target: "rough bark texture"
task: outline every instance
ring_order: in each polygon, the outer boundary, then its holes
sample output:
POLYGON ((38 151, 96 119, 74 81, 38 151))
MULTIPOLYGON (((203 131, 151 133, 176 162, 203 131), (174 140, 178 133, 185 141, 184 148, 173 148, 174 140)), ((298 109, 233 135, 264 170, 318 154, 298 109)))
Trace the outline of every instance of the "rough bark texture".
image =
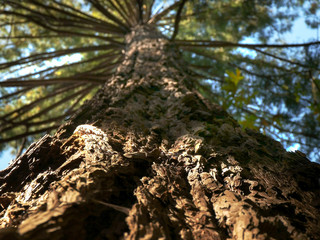
POLYGON ((7 169, 0 172, 0 183, 1 223, 0 239, 138 239, 320 239, 320 178, 320 166, 311 162, 301 152, 291 153, 285 151, 281 144, 258 133, 249 130, 243 131, 234 119, 219 107, 207 102, 192 88, 192 79, 174 47, 163 36, 147 26, 138 26, 128 35, 124 61, 113 78, 105 86, 93 100, 85 104, 79 112, 53 136, 46 135, 32 146, 7 169))

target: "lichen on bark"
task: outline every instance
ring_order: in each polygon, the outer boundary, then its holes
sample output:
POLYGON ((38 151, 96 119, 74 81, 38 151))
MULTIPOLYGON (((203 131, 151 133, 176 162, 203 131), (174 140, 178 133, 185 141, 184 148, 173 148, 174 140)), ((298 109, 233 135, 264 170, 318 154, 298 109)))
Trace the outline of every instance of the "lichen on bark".
POLYGON ((285 151, 280 143, 251 130, 243 130, 235 120, 219 107, 207 101, 194 89, 192 76, 173 44, 150 26, 136 26, 126 38, 125 58, 116 73, 92 100, 86 103, 72 118, 69 122, 60 127, 54 136, 45 136, 33 145, 7 169, 0 172, 0 183, 1 223, 0 239, 103 239, 297 239, 319 239, 320 233, 319 208, 320 191, 319 184, 320 166, 311 162, 300 152, 293 153, 285 151))

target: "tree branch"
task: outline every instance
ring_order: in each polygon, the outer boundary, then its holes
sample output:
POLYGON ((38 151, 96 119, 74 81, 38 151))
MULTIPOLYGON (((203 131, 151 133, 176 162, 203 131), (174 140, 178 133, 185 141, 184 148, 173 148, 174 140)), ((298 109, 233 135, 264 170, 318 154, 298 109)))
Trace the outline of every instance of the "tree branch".
POLYGON ((21 139, 21 138, 33 135, 40 133, 47 132, 58 128, 61 124, 58 124, 53 126, 47 127, 33 131, 28 132, 21 134, 16 135, 8 138, 0 139, 0 144, 8 142, 19 139, 21 139))
POLYGON ((177 7, 180 3, 182 1, 178 1, 174 3, 162 11, 157 14, 154 15, 148 22, 148 24, 156 23, 165 15, 173 9, 177 7))
POLYGON ((174 30, 172 35, 171 37, 171 41, 173 41, 178 33, 179 29, 179 22, 180 24, 182 10, 187 0, 182 0, 181 4, 180 4, 178 9, 176 15, 174 26, 174 30))
POLYGON ((197 40, 175 40, 175 41, 179 46, 188 47, 234 47, 240 47, 252 49, 257 48, 290 48, 301 47, 305 47, 313 45, 320 45, 320 41, 296 44, 251 44, 235 43, 224 41, 217 41, 197 40))

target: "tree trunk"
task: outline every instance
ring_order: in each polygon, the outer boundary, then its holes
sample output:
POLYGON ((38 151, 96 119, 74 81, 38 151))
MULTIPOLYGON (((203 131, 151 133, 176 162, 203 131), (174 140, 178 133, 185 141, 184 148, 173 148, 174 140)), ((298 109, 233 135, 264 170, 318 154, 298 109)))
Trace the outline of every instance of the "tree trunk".
POLYGON ((175 47, 162 35, 149 26, 138 26, 127 36, 123 63, 101 91, 52 136, 47 135, 34 144, 8 168, 0 172, 1 239, 158 239, 320 239, 320 178, 320 166, 311 162, 300 152, 293 153, 285 151, 280 143, 251 130, 242 130, 236 121, 219 107, 207 102, 192 87, 193 80, 175 47))

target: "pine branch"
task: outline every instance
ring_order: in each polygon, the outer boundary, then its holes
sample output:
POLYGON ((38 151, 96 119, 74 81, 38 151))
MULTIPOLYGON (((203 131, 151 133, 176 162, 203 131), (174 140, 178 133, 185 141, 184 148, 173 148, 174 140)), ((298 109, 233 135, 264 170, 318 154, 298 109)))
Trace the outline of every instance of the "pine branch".
POLYGON ((117 12, 118 12, 125 22, 126 25, 130 27, 132 27, 132 25, 129 20, 131 18, 128 15, 128 14, 124 7, 121 3, 122 2, 118 1, 114 2, 113 0, 108 0, 108 1, 111 5, 116 11, 117 12))
POLYGON ((49 127, 45 127, 41 129, 39 129, 32 131, 27 132, 10 137, 2 139, 0 139, 0 144, 16 140, 21 139, 25 137, 31 136, 37 134, 47 132, 58 128, 61 124, 57 124, 49 127))
POLYGON ((256 48, 253 49, 258 52, 264 54, 262 55, 266 55, 281 61, 283 61, 291 64, 294 65, 300 66, 305 68, 309 68, 311 67, 297 62, 292 61, 288 59, 281 57, 275 55, 261 50, 256 48))
POLYGON ((39 112, 31 116, 17 122, 7 122, 7 125, 3 125, 0 130, 0 133, 3 133, 16 127, 25 125, 29 125, 30 121, 41 116, 42 116, 50 111, 55 108, 59 106, 64 103, 65 103, 79 95, 90 92, 92 90, 93 86, 88 86, 90 87, 83 88, 76 92, 65 97, 43 109, 39 112))
POLYGON ((31 87, 26 87, 22 89, 9 94, 4 95, 0 97, 0 100, 8 99, 21 94, 22 93, 24 93, 33 88, 31 87))
POLYGON ((43 97, 37 99, 33 101, 28 104, 24 105, 23 106, 5 114, 6 115, 0 116, 0 119, 6 122, 11 122, 13 121, 21 115, 29 111, 35 106, 39 105, 42 102, 52 97, 56 97, 58 95, 62 93, 64 93, 72 89, 74 89, 78 87, 83 84, 76 83, 78 84, 73 84, 69 86, 62 88, 63 85, 60 86, 56 89, 50 94, 48 94, 43 97), (17 114, 17 116, 12 118, 7 118, 15 114, 17 114))
POLYGON ((18 60, 13 61, 0 64, 0 70, 5 69, 13 66, 18 65, 29 63, 31 62, 42 61, 65 55, 77 53, 81 53, 94 51, 101 50, 112 50, 117 47, 112 44, 108 44, 110 45, 91 46, 87 47, 72 48, 70 49, 58 50, 51 52, 47 52, 31 55, 27 57, 21 58, 18 60))
POLYGON ((88 0, 88 2, 89 2, 98 10, 109 19, 116 23, 116 24, 126 32, 129 32, 130 26, 128 26, 115 16, 110 12, 102 5, 100 4, 98 0, 88 0))
POLYGON ((104 82, 99 80, 93 77, 89 78, 89 76, 78 76, 76 79, 73 75, 72 77, 62 77, 58 78, 42 79, 32 80, 12 81, 8 81, 0 82, 0 86, 7 87, 29 86, 44 86, 57 84, 66 83, 64 84, 71 83, 80 82, 87 83, 100 84, 104 82))
POLYGON ((139 18, 138 13, 136 7, 131 3, 134 1, 130 0, 124 0, 126 7, 130 17, 130 22, 132 22, 131 26, 134 26, 138 24, 139 22, 139 18))
POLYGON ((182 0, 181 4, 180 4, 176 14, 174 26, 174 30, 172 35, 171 37, 171 41, 173 41, 178 33, 179 29, 179 22, 180 24, 182 10, 187 0, 182 0))
POLYGON ((197 40, 175 40, 175 41, 179 46, 188 47, 200 47, 198 48, 207 47, 240 47, 252 49, 257 48, 291 48, 302 47, 306 47, 314 45, 320 45, 320 41, 296 44, 251 44, 235 43, 224 41, 217 41, 197 40))
MULTIPOLYGON (((167 14, 172 10, 177 7, 181 4, 181 1, 177 1, 160 12, 154 15, 148 22, 148 24, 150 24, 157 23, 161 18, 167 14)), ((183 1, 185 0, 181 0, 183 1)))

